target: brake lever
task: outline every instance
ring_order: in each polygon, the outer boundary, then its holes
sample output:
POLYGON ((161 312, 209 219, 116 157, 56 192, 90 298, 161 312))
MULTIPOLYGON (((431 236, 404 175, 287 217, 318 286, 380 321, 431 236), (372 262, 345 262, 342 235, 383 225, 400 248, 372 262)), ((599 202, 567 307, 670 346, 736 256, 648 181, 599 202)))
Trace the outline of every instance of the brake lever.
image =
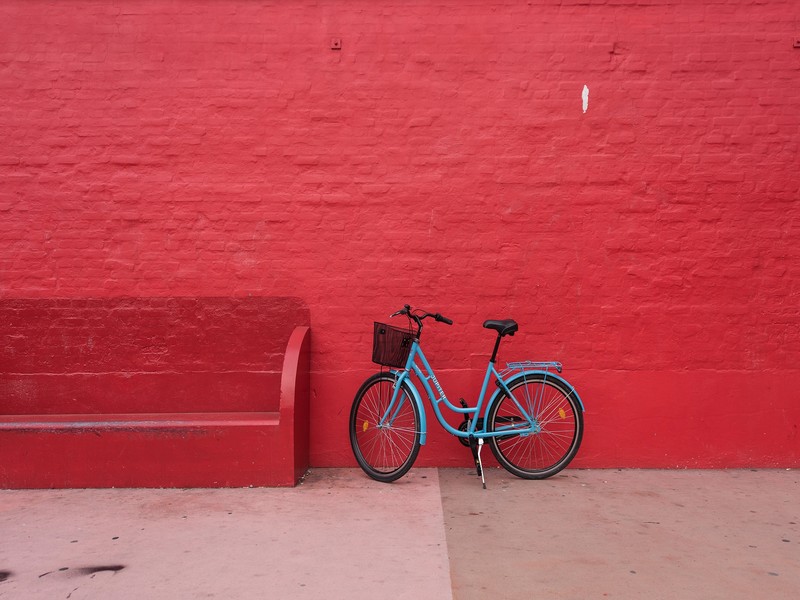
POLYGON ((389 318, 392 318, 399 315, 409 315, 410 313, 410 306, 405 304, 404 308, 396 312, 389 316, 389 318))

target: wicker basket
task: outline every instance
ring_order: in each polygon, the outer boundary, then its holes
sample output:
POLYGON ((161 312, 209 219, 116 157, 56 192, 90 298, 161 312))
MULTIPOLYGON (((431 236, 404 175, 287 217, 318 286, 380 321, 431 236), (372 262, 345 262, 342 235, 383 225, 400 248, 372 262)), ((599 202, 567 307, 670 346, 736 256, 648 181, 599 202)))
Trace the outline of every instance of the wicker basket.
POLYGON ((374 322, 373 351, 372 361, 380 365, 396 368, 405 368, 415 335, 412 330, 404 329, 381 323, 374 322))

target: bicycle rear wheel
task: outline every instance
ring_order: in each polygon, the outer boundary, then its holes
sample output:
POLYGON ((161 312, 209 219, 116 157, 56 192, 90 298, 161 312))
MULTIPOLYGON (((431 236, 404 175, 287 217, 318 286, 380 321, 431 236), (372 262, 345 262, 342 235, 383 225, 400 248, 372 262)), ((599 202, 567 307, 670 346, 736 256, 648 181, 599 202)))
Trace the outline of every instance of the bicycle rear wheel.
POLYGON ((513 428, 527 422, 516 402, 536 420, 540 429, 537 433, 513 434, 489 438, 490 446, 499 463, 512 474, 525 479, 544 479, 557 473, 567 466, 579 449, 583 433, 583 414, 572 390, 561 381, 541 373, 535 373, 516 378, 509 386, 513 399, 503 392, 489 409, 487 431, 499 431, 513 428))
POLYGON ((419 411, 408 386, 404 382, 399 391, 389 418, 380 423, 386 414, 396 385, 397 377, 390 373, 379 373, 366 380, 357 393, 352 406, 349 423, 349 430, 351 446, 356 459, 365 473, 374 479, 383 482, 391 482, 403 476, 413 465, 420 448, 420 418, 419 411))

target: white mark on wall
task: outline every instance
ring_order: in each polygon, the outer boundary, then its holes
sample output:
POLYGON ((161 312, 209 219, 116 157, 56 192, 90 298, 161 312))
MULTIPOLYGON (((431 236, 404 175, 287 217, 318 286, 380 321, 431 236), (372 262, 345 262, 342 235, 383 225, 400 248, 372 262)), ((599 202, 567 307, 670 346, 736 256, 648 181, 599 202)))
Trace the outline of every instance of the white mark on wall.
POLYGON ((586 113, 588 108, 589 89, 587 85, 584 85, 582 92, 582 105, 583 113, 586 113))

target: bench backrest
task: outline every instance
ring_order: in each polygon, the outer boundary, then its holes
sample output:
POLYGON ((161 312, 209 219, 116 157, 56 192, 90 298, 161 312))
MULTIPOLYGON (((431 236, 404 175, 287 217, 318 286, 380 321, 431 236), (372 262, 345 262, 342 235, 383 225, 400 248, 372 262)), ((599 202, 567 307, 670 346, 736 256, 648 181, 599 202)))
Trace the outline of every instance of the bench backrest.
POLYGON ((0 414, 71 414, 278 411, 281 363, 287 342, 295 325, 309 325, 309 310, 299 299, 279 297, 216 298, 0 299, 0 414))

